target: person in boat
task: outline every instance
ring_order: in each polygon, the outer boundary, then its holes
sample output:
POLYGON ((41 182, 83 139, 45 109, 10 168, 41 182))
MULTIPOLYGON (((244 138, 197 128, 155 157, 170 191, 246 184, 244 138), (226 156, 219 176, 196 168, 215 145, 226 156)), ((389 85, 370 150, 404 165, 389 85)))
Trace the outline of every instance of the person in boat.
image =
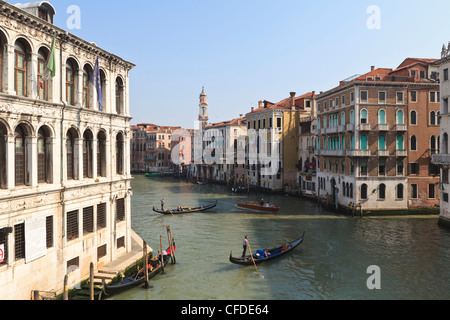
POLYGON ((264 252, 265 258, 267 258, 271 256, 271 254, 268 249, 267 247, 264 252))
POLYGON ((162 199, 161 200, 161 210, 163 210, 164 212, 165 198, 164 198, 162 199))
POLYGON ((288 245, 286 243, 281 249, 282 252, 287 250, 288 249, 288 245))
POLYGON ((261 199, 260 204, 262 206, 264 206, 265 202, 264 203, 264 199, 261 199))
POLYGON ((244 258, 246 254, 246 252, 248 245, 248 236, 246 235, 243 241, 243 252, 242 257, 244 258))

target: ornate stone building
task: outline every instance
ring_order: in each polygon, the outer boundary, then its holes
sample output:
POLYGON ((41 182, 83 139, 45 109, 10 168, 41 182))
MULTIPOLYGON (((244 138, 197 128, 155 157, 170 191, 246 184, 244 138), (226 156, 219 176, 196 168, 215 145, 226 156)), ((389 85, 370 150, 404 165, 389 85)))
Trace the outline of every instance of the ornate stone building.
POLYGON ((69 275, 69 286, 89 274, 89 266, 92 261, 97 268, 128 252, 131 245, 130 197, 131 193, 129 156, 130 146, 129 74, 134 65, 52 24, 54 9, 48 2, 44 1, 16 6, 0 1, 0 138, 0 251, 0 299, 29 299, 32 290, 47 291, 62 289, 65 275, 69 275), (98 58, 101 101, 95 87, 90 82, 98 58), (55 77, 44 78, 50 56, 55 58, 55 77), (52 52, 52 43, 55 36, 55 48, 52 52))

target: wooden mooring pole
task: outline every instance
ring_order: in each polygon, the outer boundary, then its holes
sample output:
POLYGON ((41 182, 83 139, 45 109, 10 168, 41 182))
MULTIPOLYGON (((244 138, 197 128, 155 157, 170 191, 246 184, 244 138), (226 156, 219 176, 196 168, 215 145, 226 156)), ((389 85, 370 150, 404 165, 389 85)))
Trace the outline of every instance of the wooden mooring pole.
POLYGON ((143 254, 144 268, 145 282, 144 286, 147 290, 149 286, 149 282, 148 265, 148 260, 147 247, 147 243, 144 239, 143 244, 143 254))
POLYGON ((63 296, 63 300, 67 301, 68 299, 68 275, 66 274, 64 278, 64 287, 63 296))
POLYGON ((168 238, 171 254, 171 258, 172 264, 176 264, 176 260, 173 243, 173 237, 172 233, 171 228, 170 226, 166 226, 166 227, 168 238))
POLYGON ((94 299, 94 265, 91 261, 90 266, 90 300, 93 301, 94 299))
POLYGON ((162 237, 160 234, 160 249, 161 263, 162 273, 164 273, 164 259, 162 243, 162 237))

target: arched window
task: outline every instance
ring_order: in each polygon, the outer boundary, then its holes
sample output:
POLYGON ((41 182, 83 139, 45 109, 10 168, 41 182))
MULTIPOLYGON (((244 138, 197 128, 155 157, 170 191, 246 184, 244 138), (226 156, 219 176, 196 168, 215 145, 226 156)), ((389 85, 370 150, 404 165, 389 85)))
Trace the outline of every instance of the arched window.
POLYGON ((386 114, 385 110, 380 110, 378 116, 378 120, 379 124, 386 124, 386 114))
POLYGON ((350 115, 350 124, 354 124, 355 123, 354 110, 351 110, 350 115))
POLYGON ((352 198, 353 198, 353 183, 351 183, 350 186, 350 193, 349 197, 352 198))
POLYGON ((17 96, 27 96, 27 81, 28 77, 27 72, 27 51, 25 42, 21 38, 15 42, 15 62, 14 66, 15 74, 15 82, 14 86, 17 96))
POLYGON ((124 134, 120 133, 116 135, 116 173, 119 174, 123 174, 124 172, 123 168, 124 162, 124 140, 123 135, 124 134))
POLYGON ((402 110, 398 110, 397 113, 397 124, 401 125, 404 124, 404 112, 402 110))
POLYGON ((366 200, 368 197, 368 188, 367 184, 363 184, 361 187, 361 198, 362 200, 366 200))
POLYGON ((86 65, 83 70, 83 91, 82 96, 83 100, 82 102, 83 108, 91 108, 92 104, 92 94, 91 90, 90 79, 92 74, 92 70, 90 66, 86 65))
POLYGON ((346 123, 345 112, 342 112, 341 117, 341 124, 342 126, 346 125, 346 123))
POLYGON ((71 180, 75 179, 77 175, 76 176, 75 151, 75 140, 77 136, 77 135, 74 129, 70 129, 67 133, 66 138, 66 150, 67 179, 71 180))
POLYGON ((0 92, 3 92, 3 65, 6 65, 3 60, 3 53, 5 49, 5 46, 7 42, 4 40, 4 36, 2 32, 0 32, 0 92))
POLYGON ((75 89, 76 91, 75 84, 77 71, 75 65, 75 64, 70 58, 66 63, 66 100, 69 105, 75 105, 75 89))
POLYGON ((404 141, 403 136, 399 135, 401 136, 397 136, 396 147, 397 150, 404 150, 404 141))
POLYGON ((41 127, 38 132, 37 154, 38 162, 38 183, 52 183, 52 174, 51 170, 52 166, 52 156, 50 140, 50 130, 45 127, 41 127))
POLYGON ((360 145, 361 143, 360 148, 362 150, 367 150, 368 148, 367 137, 366 135, 362 135, 361 138, 360 145))
MULTIPOLYGON (((98 103, 99 109, 99 111, 106 111, 106 91, 107 93, 106 84, 106 75, 104 71, 102 70, 100 70, 100 74, 101 90, 101 97, 102 105, 100 108, 100 103, 98 103)), ((112 110, 111 111, 112 113, 112 110)))
POLYGON ((382 200, 386 199, 386 185, 384 184, 380 184, 378 190, 378 198, 382 200))
POLYGON ((4 164, 0 166, 0 189, 6 189, 8 188, 7 183, 7 171, 8 173, 7 166, 7 142, 8 132, 6 127, 1 121, 0 124, 0 163, 4 164))
POLYGON ((436 154, 437 152, 437 140, 435 136, 433 136, 435 135, 431 136, 430 141, 430 149, 432 154, 436 154))
POLYGON ((398 184, 396 187, 396 198, 399 199, 403 199, 404 197, 404 188, 403 184, 398 184))
POLYGON ((93 136, 91 131, 89 130, 88 130, 84 133, 83 138, 83 177, 86 178, 92 178, 93 176, 93 136))
POLYGON ((22 186, 27 184, 26 177, 27 179, 27 159, 26 155, 27 133, 26 129, 23 125, 19 125, 15 131, 15 186, 22 186))
POLYGON ((430 125, 436 125, 436 115, 435 111, 431 111, 430 114, 430 125))
POLYGON ((413 110, 412 112, 411 110, 410 117, 410 124, 413 125, 417 125, 417 112, 413 110))
POLYGON ((116 80, 115 88, 116 102, 116 110, 117 114, 124 114, 124 85, 122 80, 119 76, 116 80))
POLYGON ((448 134, 446 133, 444 133, 442 143, 441 149, 442 147, 442 153, 444 154, 448 154, 448 134))
POLYGON ((327 119, 326 115, 323 119, 324 124, 324 128, 327 128, 327 119))
POLYGON ((410 147, 410 150, 413 151, 417 151, 417 138, 414 134, 412 137, 411 135, 410 145, 411 143, 410 147))
POLYGON ((38 84, 37 88, 38 92, 38 96, 40 100, 48 100, 48 87, 49 80, 44 80, 43 78, 45 73, 47 62, 47 53, 45 49, 41 48, 38 52, 38 80, 37 78, 38 84))
POLYGON ((379 150, 386 150, 386 144, 385 137, 386 136, 382 135, 380 136, 379 137, 379 150))
POLYGON ((98 133, 97 140, 98 145, 97 150, 97 176, 102 177, 106 177, 107 174, 106 169, 106 137, 105 132, 101 131, 98 133))
POLYGON ((361 110, 360 115, 360 122, 361 124, 365 124, 368 123, 368 113, 366 109, 362 109, 364 110, 361 110))

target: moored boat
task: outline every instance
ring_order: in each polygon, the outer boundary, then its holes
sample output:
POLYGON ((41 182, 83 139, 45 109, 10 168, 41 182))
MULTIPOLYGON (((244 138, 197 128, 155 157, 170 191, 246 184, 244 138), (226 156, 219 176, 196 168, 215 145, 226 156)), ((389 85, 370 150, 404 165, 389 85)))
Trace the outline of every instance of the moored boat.
POLYGON ((245 202, 240 202, 236 205, 241 208, 244 208, 258 211, 265 212, 275 213, 279 211, 280 207, 272 205, 268 203, 262 205, 259 203, 255 201, 247 201, 245 202))
POLYGON ((181 206, 174 210, 166 209, 168 210, 155 209, 157 208, 153 207, 153 211, 159 213, 167 215, 185 214, 189 213, 193 213, 206 211, 212 209, 216 207, 218 203, 218 201, 217 200, 214 204, 206 205, 200 206, 202 207, 197 207, 193 208, 188 206, 181 207, 181 206))
POLYGON ((259 250, 253 254, 253 260, 251 255, 243 257, 236 258, 232 256, 232 251, 230 254, 230 262, 236 264, 243 265, 247 266, 255 264, 260 264, 272 260, 279 258, 285 255, 293 250, 297 247, 302 243, 304 239, 305 233, 303 233, 302 237, 294 241, 290 242, 278 247, 268 250, 259 250))
MULTIPOLYGON (((104 298, 107 298, 130 289, 136 287, 145 283, 145 273, 143 268, 125 278, 120 282, 116 284, 108 285, 106 284, 104 279, 102 280, 103 284, 103 290, 104 298)), ((148 280, 154 277, 162 271, 161 256, 157 255, 148 261, 149 272, 148 275, 148 280)), ((171 257, 171 249, 170 247, 166 250, 167 254, 163 256, 164 266, 168 263, 171 257)), ((174 253, 176 248, 175 241, 173 247, 174 253)))
POLYGON ((158 177, 161 175, 157 173, 146 173, 145 176, 148 177, 158 177))

